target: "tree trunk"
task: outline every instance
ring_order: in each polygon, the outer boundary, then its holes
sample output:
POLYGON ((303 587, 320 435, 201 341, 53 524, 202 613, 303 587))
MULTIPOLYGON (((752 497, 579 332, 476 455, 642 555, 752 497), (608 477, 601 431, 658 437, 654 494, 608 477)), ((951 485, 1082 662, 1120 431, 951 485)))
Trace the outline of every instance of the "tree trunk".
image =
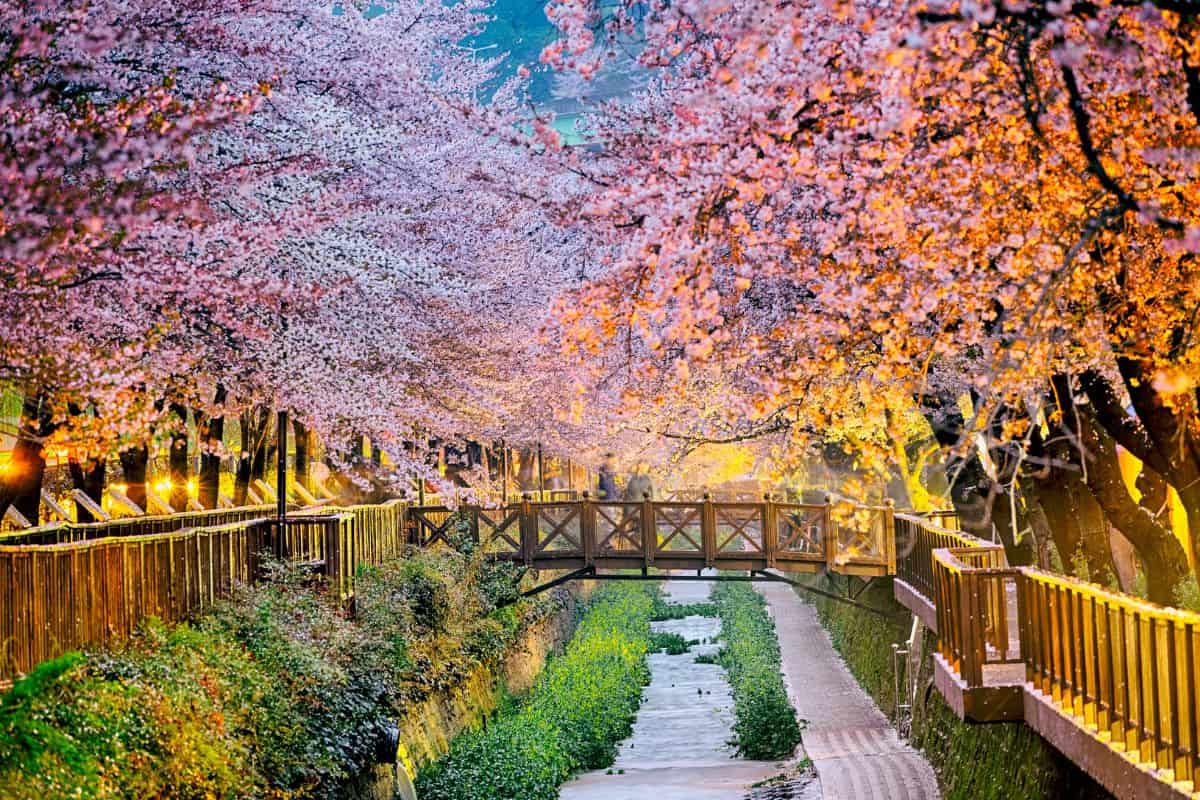
MULTIPOLYGON (((68 467, 74 489, 82 491, 99 506, 102 502, 105 485, 106 467, 106 461, 102 458, 89 458, 83 463, 71 457, 68 467)), ((77 504, 77 521, 82 522, 99 522, 87 508, 77 504)))
POLYGON ((198 478, 198 500, 206 508, 217 508, 219 504, 221 456, 221 445, 224 433, 224 417, 209 417, 200 432, 203 439, 203 447, 200 458, 200 470, 198 478))
POLYGON ((922 412, 929 424, 939 445, 952 453, 946 465, 952 503, 958 513, 961 527, 966 532, 983 539, 993 540, 993 531, 1003 544, 1008 562, 1013 566, 1033 564, 1036 557, 1034 544, 1028 536, 1018 541, 1017 531, 1022 519, 1012 520, 1012 499, 1008 489, 990 478, 975 448, 971 448, 965 455, 953 455, 954 451, 962 445, 966 434, 964 417, 955 397, 947 395, 928 395, 919 398, 922 412))
POLYGON ((1137 551, 1145 573, 1149 599, 1166 606, 1175 603, 1175 590, 1188 573, 1188 564, 1185 550, 1168 526, 1164 527, 1151 512, 1133 501, 1120 474, 1116 454, 1115 443, 1105 430, 1086 415, 1080 414, 1080 441, 1091 457, 1086 475, 1087 486, 1107 517, 1125 536, 1137 551))
POLYGON ((245 505, 247 501, 247 490, 252 480, 264 478, 267 460, 267 437, 270 418, 269 410, 261 406, 257 406, 244 412, 239 416, 242 446, 235 474, 234 502, 238 505, 245 505))
POLYGON ((24 396, 17 437, 8 466, 0 475, 0 518, 11 506, 36 526, 40 520, 41 492, 45 470, 45 459, 43 453, 43 440, 53 432, 48 394, 44 391, 36 391, 24 396))
POLYGON ((146 444, 124 448, 118 453, 126 487, 126 496, 145 511, 147 499, 146 483, 149 459, 149 448, 146 444))
POLYGON ((1174 603, 1174 589, 1188 572, 1187 554, 1171 529, 1165 491, 1155 475, 1175 487, 1189 512, 1189 534, 1194 548, 1200 531, 1200 518, 1193 522, 1192 508, 1200 515, 1200 465, 1195 458, 1185 430, 1194 417, 1165 406, 1153 385, 1153 371, 1147 362, 1121 357, 1117 363, 1137 416, 1127 413, 1112 386, 1100 374, 1089 372, 1080 377, 1090 402, 1081 433, 1084 449, 1103 454, 1096 460, 1101 469, 1089 470, 1089 485, 1109 520, 1123 533, 1141 557, 1152 601, 1168 604, 1174 603), (1116 467, 1115 447, 1118 443, 1144 463, 1137 485, 1143 494, 1140 504, 1132 500, 1116 467))
POLYGON ((304 424, 297 419, 293 419, 292 424, 293 430, 295 454, 294 479, 308 491, 312 492, 311 473, 311 456, 310 433, 304 424))
POLYGON ((177 511, 187 510, 189 497, 187 484, 190 479, 188 420, 188 408, 179 404, 171 403, 171 410, 178 418, 178 425, 172 428, 169 451, 169 477, 171 484, 168 502, 177 511))
MULTIPOLYGON (((224 432, 224 416, 211 416, 197 410, 194 414, 197 424, 197 431, 201 449, 198 482, 198 499, 201 505, 210 509, 217 508, 219 504, 221 455, 224 432)), ((225 402, 226 394, 224 387, 218 384, 214 400, 215 405, 220 406, 225 402)))

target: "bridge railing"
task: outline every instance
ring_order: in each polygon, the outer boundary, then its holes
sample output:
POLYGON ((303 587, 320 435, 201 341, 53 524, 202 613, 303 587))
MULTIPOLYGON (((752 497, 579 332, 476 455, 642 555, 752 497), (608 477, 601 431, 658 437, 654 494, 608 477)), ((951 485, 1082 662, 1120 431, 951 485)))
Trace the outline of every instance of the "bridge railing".
POLYGON ((537 503, 528 498, 497 508, 462 506, 455 511, 443 506, 414 506, 408 512, 409 540, 424 547, 446 542, 455 524, 465 524, 469 533, 499 556, 548 568, 573 568, 600 563, 609 567, 666 566, 670 568, 724 567, 734 569, 776 568, 793 571, 816 571, 824 567, 851 574, 884 575, 895 570, 896 556, 891 506, 780 503, 766 497, 756 502, 675 501, 608 502, 589 499, 537 503))
POLYGON ((177 513, 168 515, 145 515, 90 523, 56 522, 0 535, 0 545, 37 545, 60 544, 112 537, 141 536, 175 532, 191 528, 219 526, 266 517, 276 512, 273 504, 177 513))
POLYGON ((985 669, 991 665, 1021 663, 1016 583, 1020 573, 1006 565, 1003 549, 993 545, 971 547, 939 548, 933 551, 932 558, 938 628, 939 654, 970 689, 985 686, 985 669))
POLYGON ((895 575, 917 590, 926 598, 934 599, 936 590, 933 568, 933 554, 936 549, 973 547, 991 544, 985 541, 939 524, 940 518, 898 512, 894 518, 894 532, 897 554, 895 575))

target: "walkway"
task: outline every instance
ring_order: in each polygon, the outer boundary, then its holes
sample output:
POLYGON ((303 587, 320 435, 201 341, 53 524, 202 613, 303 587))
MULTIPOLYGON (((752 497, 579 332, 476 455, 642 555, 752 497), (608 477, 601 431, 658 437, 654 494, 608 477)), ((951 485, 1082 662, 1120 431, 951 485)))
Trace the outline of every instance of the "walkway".
POLYGON ((803 731, 803 745, 816 769, 824 800, 934 800, 940 797, 934 772, 922 755, 902 741, 870 697, 861 688, 834 649, 814 607, 800 600, 793 588, 778 584, 763 584, 758 587, 768 601, 781 647, 784 678, 799 718, 808 722, 803 731))
MULTIPOLYGON (((561 800, 740 800, 747 796, 748 786, 785 772, 785 764, 735 759, 733 749, 727 742, 732 736, 733 700, 722 666, 694 663, 698 654, 716 652, 718 644, 693 645, 690 652, 679 655, 653 654, 648 658, 653 676, 644 693, 632 736, 621 744, 613 769, 588 772, 561 788, 561 800)), ((688 639, 713 641, 720 631, 719 619, 691 617, 685 619, 653 623, 655 631, 676 632, 688 639)), ((671 600, 680 603, 704 602, 711 587, 705 583, 669 582, 663 585, 671 600)))

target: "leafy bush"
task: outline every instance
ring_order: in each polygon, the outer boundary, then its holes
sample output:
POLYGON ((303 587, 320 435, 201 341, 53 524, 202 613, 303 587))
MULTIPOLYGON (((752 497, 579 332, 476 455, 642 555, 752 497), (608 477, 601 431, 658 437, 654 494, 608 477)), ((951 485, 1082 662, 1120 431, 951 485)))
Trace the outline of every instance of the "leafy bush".
POLYGON ((452 551, 418 555, 359 572, 356 586, 356 617, 350 617, 318 588, 306 585, 304 577, 283 567, 273 570, 276 582, 245 588, 194 623, 170 629, 151 620, 121 649, 84 655, 73 654, 42 664, 0 698, 0 795, 6 800, 55 800, 59 798, 338 798, 345 784, 374 759, 376 742, 408 703, 455 684, 473 669, 502 655, 524 627, 558 608, 550 597, 489 613, 503 576, 485 572, 483 558, 452 551))
POLYGON ((749 759, 768 760, 790 757, 800 740, 800 730, 780 673, 781 663, 778 641, 763 598, 748 583, 719 583, 712 595, 719 610, 722 624, 721 639, 725 642, 717 660, 727 671, 734 696, 736 721, 734 727, 739 754, 749 759))
POLYGON ((692 643, 679 634, 667 632, 655 632, 651 634, 650 647, 650 652, 664 652, 669 655, 675 655, 686 653, 692 643))
POLYGON ((655 590, 650 586, 626 584, 599 589, 562 656, 549 662, 524 705, 508 710, 491 727, 456 738, 448 756, 419 775, 418 794, 425 800, 554 800, 559 786, 577 770, 607 767, 614 760, 616 743, 629 734, 640 703, 642 687, 650 679, 644 660, 650 639, 649 623, 655 590))
POLYGON ((659 594, 655 599, 652 621, 680 620, 690 616, 715 617, 719 615, 717 607, 714 603, 677 604, 668 602, 659 594))

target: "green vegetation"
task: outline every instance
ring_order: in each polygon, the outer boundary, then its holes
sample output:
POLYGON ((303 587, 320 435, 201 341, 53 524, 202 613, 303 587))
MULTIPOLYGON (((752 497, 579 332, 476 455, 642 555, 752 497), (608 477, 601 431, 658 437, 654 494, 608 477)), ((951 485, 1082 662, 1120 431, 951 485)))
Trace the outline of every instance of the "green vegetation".
POLYGON ((578 770, 604 768, 614 762, 616 743, 629 734, 640 702, 642 687, 650 677, 644 660, 650 643, 649 623, 656 589, 644 584, 620 584, 599 588, 563 655, 548 664, 524 704, 500 716, 489 727, 456 738, 448 756, 418 776, 418 795, 424 800, 554 800, 559 786, 578 770))
POLYGON ((713 603, 676 604, 668 602, 660 595, 656 595, 654 603, 652 621, 678 620, 691 616, 714 617, 718 616, 718 607, 713 603))
POLYGON ((721 638, 725 643, 716 660, 727 670, 734 697, 736 720, 734 726, 738 753, 746 758, 766 760, 790 757, 800 741, 800 729, 782 681, 780 654, 773 623, 767 613, 765 599, 748 584, 731 582, 716 585, 712 594, 720 613, 722 625, 721 638))
MULTIPOLYGON (((1032 800, 1092 800, 1109 797, 1105 791, 1025 725, 1000 724, 986 725, 960 722, 932 685, 931 656, 936 637, 927 631, 917 695, 911 723, 911 738, 933 765, 946 800, 1006 800, 1017 797, 1032 800)), ((859 682, 887 714, 896 708, 891 643, 907 640, 912 616, 893 599, 891 580, 878 580, 859 597, 862 603, 891 612, 887 618, 819 597, 801 596, 815 604, 835 646, 859 682)), ((829 591, 833 588, 815 580, 812 585, 829 591)))
POLYGON ((332 798, 344 796, 344 786, 375 760, 376 746, 406 705, 459 682, 478 665, 496 661, 528 625, 558 608, 552 600, 495 610, 516 585, 509 567, 487 563, 468 552, 446 551, 417 555, 358 575, 356 613, 353 618, 318 589, 305 586, 300 576, 280 569, 273 582, 243 589, 194 623, 170 629, 151 620, 122 650, 70 655, 43 664, 0 699, 0 792, 6 800, 55 800, 59 798, 332 798))
POLYGON ((698 641, 689 641, 679 634, 667 632, 655 632, 651 634, 649 650, 653 652, 664 652, 669 655, 677 655, 688 652, 689 647, 698 641))

